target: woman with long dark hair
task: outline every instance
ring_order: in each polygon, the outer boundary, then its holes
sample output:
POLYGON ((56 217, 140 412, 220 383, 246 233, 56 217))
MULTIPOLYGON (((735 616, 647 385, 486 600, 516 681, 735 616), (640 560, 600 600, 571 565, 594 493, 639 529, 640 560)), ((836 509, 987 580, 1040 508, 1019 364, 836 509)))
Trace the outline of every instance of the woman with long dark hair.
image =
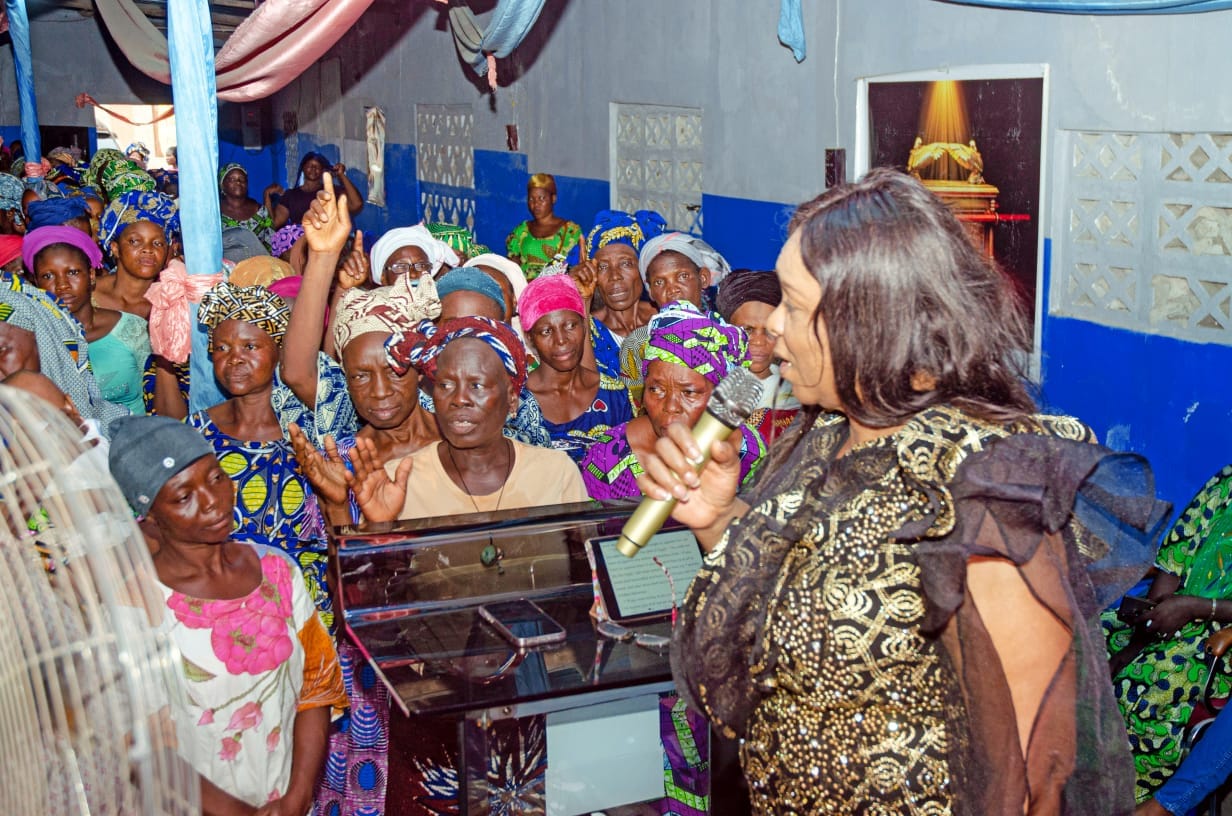
POLYGON ((738 459, 730 441, 713 445, 711 461, 698 475, 691 466, 702 455, 685 427, 668 429, 638 482, 647 496, 679 499, 674 516, 692 528, 708 556, 687 594, 673 645, 677 684, 722 735, 742 738, 741 759, 756 812, 1008 813, 1129 814, 1133 807, 1133 771, 1110 687, 1096 614, 1125 584, 1094 584, 1086 567, 1138 529, 1134 563, 1119 576, 1132 584, 1149 562, 1149 533, 1164 513, 1153 499, 1146 462, 1093 445, 1091 431, 1075 418, 1039 416, 1014 362, 1028 351, 1030 332, 1006 280, 970 242, 952 212, 916 180, 892 170, 874 170, 860 181, 835 188, 798 209, 776 267, 784 297, 767 320, 781 370, 806 408, 749 493, 737 496, 738 459), (1093 504, 1121 519, 1121 536, 1105 536, 1088 511, 1093 504))

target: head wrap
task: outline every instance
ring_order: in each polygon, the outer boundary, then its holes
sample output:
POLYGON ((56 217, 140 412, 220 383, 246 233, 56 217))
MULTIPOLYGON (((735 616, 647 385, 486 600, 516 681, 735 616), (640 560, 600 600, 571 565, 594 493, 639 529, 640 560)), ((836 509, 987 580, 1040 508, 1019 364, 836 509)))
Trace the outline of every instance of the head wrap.
POLYGON ((50 160, 57 160, 67 165, 72 166, 76 164, 77 158, 74 154, 72 149, 66 146, 53 147, 45 156, 50 160))
POLYGON ((24 285, 19 291, 0 285, 0 321, 34 333, 40 360, 40 372, 47 376, 71 399, 83 417, 108 421, 129 412, 125 408, 104 401, 88 364, 88 347, 80 323, 60 307, 52 297, 40 289, 24 285))
POLYGON ((232 162, 223 166, 220 171, 218 176, 220 187, 226 176, 233 170, 238 170, 242 172, 247 180, 248 173, 244 166, 234 162, 232 162))
POLYGON ((441 307, 435 281, 425 275, 414 288, 405 277, 398 279, 393 285, 364 291, 356 289, 349 290, 339 302, 340 317, 335 323, 334 341, 336 353, 340 357, 344 348, 355 338, 362 334, 374 332, 395 334, 409 333, 422 321, 433 319, 439 316, 441 307))
POLYGON ((128 145, 124 152, 126 157, 136 151, 144 160, 148 160, 151 154, 150 149, 143 143, 138 141, 128 145))
POLYGON ((75 227, 58 225, 40 227, 29 232, 24 237, 22 247, 22 256, 25 267, 33 275, 36 255, 46 247, 56 244, 67 244, 76 248, 85 254, 92 269, 98 269, 103 267, 102 255, 97 245, 91 240, 90 236, 75 227))
POLYGON ((165 416, 134 416, 117 418, 110 426, 112 440, 108 454, 109 471, 130 505, 139 516, 146 515, 162 487, 172 478, 200 459, 214 454, 214 449, 200 432, 180 421, 165 416))
POLYGON ((603 210, 596 215, 594 224, 590 230, 570 253, 569 261, 572 265, 580 260, 579 252, 584 249, 587 258, 592 258, 598 250, 611 243, 622 243, 628 245, 635 251, 639 251, 645 241, 661 234, 666 230, 666 222, 660 214, 651 210, 639 210, 632 214, 617 210, 603 210))
POLYGON ((573 279, 567 275, 539 276, 527 285, 518 302, 519 311, 523 324, 528 331, 533 329, 538 319, 551 312, 564 309, 575 312, 580 315, 585 315, 585 305, 573 279))
POLYGON ((458 225, 447 223, 427 223, 426 227, 432 236, 445 243, 459 256, 459 260, 464 260, 473 256, 489 252, 489 248, 476 242, 474 235, 471 231, 458 225))
POLYGON ((0 211, 16 210, 20 215, 22 197, 26 188, 21 180, 7 173, 0 173, 0 211))
POLYGON ((285 334, 289 323, 290 309, 285 300, 261 286, 239 287, 225 281, 217 284, 202 296, 198 312, 198 321, 207 327, 211 333, 224 321, 233 319, 249 323, 262 329, 278 343, 285 334))
POLYGON ((179 240, 180 222, 177 201, 160 193, 135 191, 124 193, 113 199, 101 217, 99 229, 99 244, 110 255, 110 243, 118 241, 126 226, 142 221, 148 221, 162 228, 169 241, 179 240))
POLYGON ((508 280, 512 289, 515 301, 520 302, 521 295, 527 287, 527 280, 523 271, 517 263, 506 257, 498 254, 488 252, 474 256, 464 264, 464 267, 488 267, 495 270, 508 280))
POLYGON ((676 251, 690 259, 697 267, 711 270, 711 285, 718 285, 732 270, 726 259, 700 238, 682 232, 671 232, 647 240, 639 252, 639 267, 642 279, 646 281, 648 265, 659 254, 666 251, 676 251))
POLYGON ((77 196, 72 197, 61 197, 44 200, 33 201, 28 205, 29 221, 27 227, 28 231, 38 229, 42 227, 62 225, 71 220, 78 218, 90 219, 90 210, 84 198, 77 196))
POLYGON ((13 260, 21 256, 24 237, 20 235, 0 235, 0 267, 3 267, 13 260))
POLYGON ((234 286, 242 287, 259 286, 270 288, 271 284, 280 279, 293 275, 293 270, 289 263, 269 255, 262 254, 251 257, 237 263, 227 279, 234 286))
POLYGON ((398 250, 408 246, 418 247, 426 254, 428 262, 433 266, 430 273, 435 278, 443 265, 457 266, 461 261, 454 249, 444 242, 434 237, 427 227, 421 224, 409 227, 396 228, 385 233, 373 246, 370 252, 371 273, 375 283, 381 284, 385 264, 398 250))
MULTIPOLYGON (((286 300, 297 297, 302 286, 304 276, 300 275, 288 274, 287 276, 276 279, 270 283, 267 287, 270 291, 286 300)), ((326 319, 326 323, 328 323, 328 308, 327 306, 326 319)))
POLYGON ((459 267, 442 276, 437 282, 437 290, 441 299, 452 293, 460 291, 472 291, 492 299, 498 305, 503 315, 506 306, 503 292, 498 284, 489 276, 481 270, 471 267, 459 267))
POLYGON ((482 341, 496 352, 515 387, 520 391, 527 378, 527 361, 525 349, 510 325, 483 317, 471 316, 456 318, 446 321, 439 327, 425 321, 418 326, 415 335, 422 335, 426 340, 418 341, 416 336, 395 334, 385 342, 386 355, 392 369, 401 375, 414 366, 426 379, 435 380, 438 359, 450 342, 468 336, 482 341))
POLYGON ((247 259, 255 256, 268 255, 267 249, 258 236, 250 229, 238 226, 233 226, 222 229, 222 238, 223 258, 237 264, 247 259))
POLYGON ((644 380, 651 360, 660 360, 693 370, 715 385, 732 369, 747 364, 747 337, 742 329, 715 321, 701 312, 691 303, 679 301, 670 304, 652 317, 647 327, 649 336, 642 365, 642 375, 644 380))
POLYGON ((279 256, 289 251, 298 239, 304 235, 304 230, 301 224, 287 224, 274 233, 271 238, 271 255, 279 256))
POLYGON ((97 182, 110 200, 124 193, 135 191, 153 192, 156 188, 156 181, 145 171, 118 151, 113 149, 104 149, 98 151, 92 159, 87 171, 87 181, 97 182))
POLYGON ((716 300, 716 309, 724 318, 730 322, 735 311, 747 302, 760 302, 776 308, 780 304, 782 297, 781 287, 777 276, 774 272, 765 271, 737 270, 727 277, 719 288, 716 300))

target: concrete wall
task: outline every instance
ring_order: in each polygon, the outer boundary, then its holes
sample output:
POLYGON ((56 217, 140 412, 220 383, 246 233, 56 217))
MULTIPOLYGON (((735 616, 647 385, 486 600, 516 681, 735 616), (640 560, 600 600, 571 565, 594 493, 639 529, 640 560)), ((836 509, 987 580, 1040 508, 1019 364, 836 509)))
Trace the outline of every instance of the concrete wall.
MULTIPOLYGON (((517 54, 499 64, 502 87, 494 94, 458 61, 437 3, 377 3, 327 56, 343 55, 340 106, 318 112, 311 83, 297 82, 270 100, 266 118, 271 142, 256 154, 239 149, 238 115, 222 106, 223 161, 237 159, 249 167, 254 191, 285 174, 285 153, 279 138, 283 111, 298 111, 302 152, 321 143, 332 158, 351 152, 363 137, 363 107, 375 103, 386 111, 388 208, 367 207, 358 222, 370 235, 417 219, 415 103, 468 105, 473 109, 478 238, 495 246, 524 214, 524 184, 527 172, 552 172, 561 186, 557 211, 586 225, 609 198, 609 105, 612 101, 701 107, 705 112, 705 236, 739 266, 772 266, 791 206, 822 189, 824 147, 843 147, 855 156, 857 79, 959 65, 1046 63, 1051 67, 1045 138, 1051 155, 1057 129, 1227 131, 1232 120, 1232 95, 1222 80, 1232 72, 1232 53, 1224 46, 1232 12, 1134 17, 1087 17, 978 9, 927 0, 832 0, 804 4, 809 57, 799 66, 776 39, 778 3, 737 0, 547 0, 540 22, 517 54), (505 148, 505 125, 517 124, 521 143, 518 153, 505 148)), ((1157 466, 1162 494, 1180 503, 1232 455, 1232 393, 1221 377, 1232 363, 1232 349, 1143 335, 1045 314, 1042 396, 1050 409, 1078 413, 1115 446, 1145 452, 1157 466)), ((72 108, 72 95, 86 89, 102 101, 161 101, 167 90, 132 76, 92 22, 35 24, 43 121, 53 124, 88 123, 88 114, 72 108)), ((1050 239, 1054 165, 1043 166, 1046 188, 1039 220, 1050 239)), ((17 124, 12 93, 0 93, 0 126, 17 124)), ((12 87, 8 53, 0 57, 0 87, 12 87)))

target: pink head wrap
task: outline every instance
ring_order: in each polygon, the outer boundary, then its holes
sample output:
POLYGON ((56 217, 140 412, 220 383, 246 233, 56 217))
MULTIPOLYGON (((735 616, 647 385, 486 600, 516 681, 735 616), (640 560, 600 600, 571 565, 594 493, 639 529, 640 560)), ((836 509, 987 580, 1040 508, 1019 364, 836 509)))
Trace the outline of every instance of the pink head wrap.
POLYGON ((191 348, 191 322, 190 303, 199 303, 203 295, 224 278, 221 273, 209 275, 189 275, 183 261, 172 260, 144 295, 151 304, 149 328, 152 351, 174 363, 187 362, 191 348))
POLYGON ((532 331, 538 319, 551 312, 564 309, 585 315, 585 305, 573 279, 567 274, 539 276, 529 283, 518 300, 518 309, 523 327, 528 331, 532 331))
POLYGON ((43 249, 54 244, 68 244, 82 251, 93 269, 97 269, 103 266, 102 254, 97 244, 92 241, 89 236, 77 228, 69 226, 45 226, 36 229, 26 234, 22 241, 21 253, 24 265, 30 272, 34 272, 34 258, 43 249))
POLYGON ((22 255, 23 236, 17 235, 0 235, 0 266, 3 266, 22 255))

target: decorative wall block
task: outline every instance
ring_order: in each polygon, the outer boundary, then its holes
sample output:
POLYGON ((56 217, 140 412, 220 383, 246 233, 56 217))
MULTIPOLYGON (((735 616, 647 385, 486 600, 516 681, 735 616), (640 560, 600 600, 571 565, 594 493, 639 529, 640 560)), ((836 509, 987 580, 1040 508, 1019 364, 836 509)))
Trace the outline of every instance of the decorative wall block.
POLYGON ((661 213, 672 228, 697 234, 702 232, 701 204, 703 185, 704 152, 702 111, 696 109, 632 104, 614 104, 612 143, 612 206, 623 210, 654 209, 661 213))
POLYGON ((1232 133, 1129 133, 1066 131, 1060 134, 1062 160, 1053 222, 1056 259, 1049 312, 1143 332, 1205 342, 1232 344, 1232 155, 1232 133))
POLYGON ((474 183, 473 112, 470 105, 421 105, 416 105, 417 152, 417 173, 420 184, 420 202, 424 220, 430 223, 453 223, 474 230, 476 199, 474 183))

